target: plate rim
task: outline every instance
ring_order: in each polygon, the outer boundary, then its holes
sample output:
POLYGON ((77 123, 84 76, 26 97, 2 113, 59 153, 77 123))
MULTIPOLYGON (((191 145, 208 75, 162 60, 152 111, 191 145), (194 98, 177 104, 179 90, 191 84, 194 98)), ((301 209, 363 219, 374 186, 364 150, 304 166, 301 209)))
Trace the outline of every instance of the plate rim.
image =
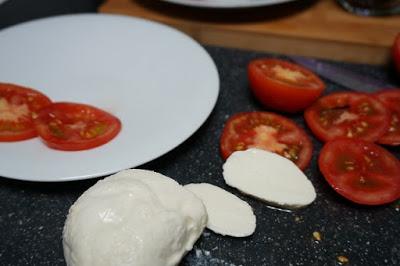
POLYGON ((198 0, 160 0, 162 1, 185 6, 194 7, 204 8, 227 9, 236 9, 245 8, 258 7, 272 5, 281 4, 289 2, 297 1, 299 0, 251 0, 253 1, 245 0, 206 0, 202 1, 198 0))

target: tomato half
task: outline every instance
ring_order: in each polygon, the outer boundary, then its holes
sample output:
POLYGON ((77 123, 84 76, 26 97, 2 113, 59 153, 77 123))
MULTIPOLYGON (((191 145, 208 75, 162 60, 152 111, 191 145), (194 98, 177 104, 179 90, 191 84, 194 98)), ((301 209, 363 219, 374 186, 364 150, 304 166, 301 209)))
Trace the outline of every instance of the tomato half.
POLYGON ((338 139, 326 143, 320 153, 318 164, 323 175, 332 188, 341 195, 350 200, 359 204, 374 205, 378 205, 388 203, 394 201, 400 197, 400 162, 396 157, 381 147, 373 143, 355 139, 338 139))
POLYGON ((229 118, 224 127, 220 141, 220 147, 222 158, 227 159, 234 151, 245 150, 249 148, 258 148, 274 152, 283 156, 291 160, 301 169, 305 169, 309 164, 312 154, 312 144, 309 138, 302 128, 301 128, 294 122, 287 118, 273 113, 265 112, 247 112, 236 114, 229 118))
POLYGON ((383 144, 397 146, 395 145, 400 145, 400 89, 389 89, 387 90, 383 90, 375 94, 378 99, 385 104, 385 106, 389 109, 391 113, 390 126, 388 130, 378 141, 379 143, 383 144))
POLYGON ((5 142, 25 140, 35 137, 37 134, 32 119, 40 109, 50 104, 51 100, 45 95, 35 90, 17 85, 6 83, 0 83, 0 141, 5 142))
POLYGON ((265 107, 280 111, 293 113, 303 110, 315 101, 321 94, 325 88, 324 82, 312 72, 301 66, 282 60, 265 58, 267 59, 259 59, 251 61, 248 66, 248 77, 251 89, 256 97, 265 107))
POLYGON ((344 92, 340 93, 336 93, 325 96, 317 100, 313 105, 306 109, 304 116, 307 124, 317 138, 323 141, 327 141, 342 137, 353 138, 357 138, 373 142, 377 141, 387 130, 390 124, 390 112, 380 101, 369 95, 360 93, 344 92))
POLYGON ((400 74, 400 33, 398 33, 394 41, 392 48, 392 55, 394 62, 396 68, 398 73, 400 74))
POLYGON ((77 150, 85 150, 100 146, 112 140, 121 130, 121 123, 119 119, 111 114, 100 109, 89 105, 83 104, 63 102, 55 103, 42 109, 34 120, 38 134, 48 146, 55 149, 72 151, 77 150))

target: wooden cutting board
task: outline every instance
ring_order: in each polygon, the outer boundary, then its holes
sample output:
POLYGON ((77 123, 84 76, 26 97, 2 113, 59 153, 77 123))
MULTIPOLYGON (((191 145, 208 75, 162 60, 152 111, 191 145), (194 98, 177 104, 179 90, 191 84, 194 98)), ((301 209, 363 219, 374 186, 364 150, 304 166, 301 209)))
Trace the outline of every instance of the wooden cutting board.
POLYGON ((360 63, 383 64, 389 62, 390 48, 396 35, 400 30, 400 16, 380 17, 363 17, 350 14, 337 5, 334 0, 326 0, 314 1, 300 0, 278 5, 253 8, 237 9, 216 9, 198 8, 178 5, 156 0, 107 0, 99 7, 99 12, 122 14, 149 19, 167 24, 187 33, 200 42, 204 44, 293 55, 301 55, 336 60, 360 63))

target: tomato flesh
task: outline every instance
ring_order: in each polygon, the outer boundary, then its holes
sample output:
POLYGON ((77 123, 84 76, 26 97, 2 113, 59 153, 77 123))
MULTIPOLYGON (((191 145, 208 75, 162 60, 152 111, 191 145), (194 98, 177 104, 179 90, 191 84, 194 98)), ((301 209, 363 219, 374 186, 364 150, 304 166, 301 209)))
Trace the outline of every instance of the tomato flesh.
POLYGON ((377 141, 382 144, 396 146, 400 145, 400 89, 389 89, 387 90, 383 90, 375 94, 378 99, 385 104, 385 106, 389 109, 391 113, 390 124, 389 128, 385 134, 377 141))
POLYGON ((348 92, 336 93, 325 96, 317 100, 313 105, 306 109, 304 114, 307 124, 317 138, 323 141, 327 141, 342 137, 363 139, 364 140, 373 142, 378 140, 388 130, 390 123, 390 113, 382 103, 373 97, 365 94, 348 92))
POLYGON ((275 59, 266 58, 262 59, 257 59, 250 62, 248 68, 248 76, 251 90, 256 97, 265 107, 280 111, 293 113, 303 110, 318 98, 325 88, 325 83, 313 73, 301 66, 283 60, 275 59))
POLYGON ((35 116, 40 109, 50 104, 51 100, 43 94, 35 90, 17 85, 6 83, 0 83, 0 141, 6 142, 26 140, 38 136, 31 117, 35 116))
POLYGON ((48 146, 55 149, 72 151, 90 149, 105 144, 114 138, 121 131, 121 124, 120 120, 111 114, 92 106, 83 104, 62 102, 60 103, 54 103, 40 111, 34 121, 39 135, 48 146))
POLYGON ((357 139, 336 139, 325 144, 320 153, 318 161, 319 167, 324 177, 334 190, 344 197, 356 203, 368 205, 377 205, 389 203, 397 200, 400 196, 400 163, 398 159, 390 153, 381 147, 373 143, 357 139))
POLYGON ((243 150, 250 148, 258 148, 274 152, 283 156, 291 160, 301 169, 305 169, 308 165, 312 155, 312 143, 304 131, 292 121, 282 116, 273 113, 265 112, 247 112, 233 115, 226 123, 221 136, 220 145, 221 155, 226 160, 234 151, 243 150))

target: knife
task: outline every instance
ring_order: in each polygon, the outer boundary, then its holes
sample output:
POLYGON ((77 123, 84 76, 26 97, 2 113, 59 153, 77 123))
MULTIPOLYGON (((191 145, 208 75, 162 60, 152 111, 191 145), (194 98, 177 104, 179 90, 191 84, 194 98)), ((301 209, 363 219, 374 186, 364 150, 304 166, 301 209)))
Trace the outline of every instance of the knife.
POLYGON ((317 73, 321 76, 326 78, 338 84, 356 91, 372 93, 384 88, 396 87, 396 86, 387 82, 380 80, 372 78, 369 76, 359 74, 342 68, 329 63, 324 62, 314 59, 297 56, 291 56, 290 59, 299 64, 317 73))

